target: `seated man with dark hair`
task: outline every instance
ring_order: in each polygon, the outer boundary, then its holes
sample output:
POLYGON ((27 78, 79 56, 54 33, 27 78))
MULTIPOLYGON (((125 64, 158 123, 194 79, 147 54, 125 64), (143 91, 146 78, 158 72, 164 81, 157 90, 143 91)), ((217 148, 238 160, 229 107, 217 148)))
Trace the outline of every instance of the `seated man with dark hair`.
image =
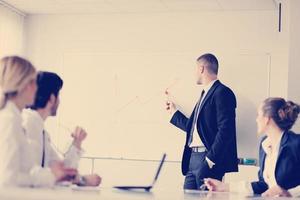
MULTIPOLYGON (((36 155, 32 156, 33 160, 31 161, 33 165, 39 165, 44 168, 50 167, 53 163, 61 162, 62 165, 74 168, 78 168, 78 163, 82 153, 81 144, 87 135, 84 129, 77 127, 71 136, 73 137, 73 142, 68 151, 62 157, 52 146, 49 134, 44 129, 44 121, 50 116, 55 116, 59 105, 59 93, 63 85, 63 81, 57 74, 49 72, 39 72, 37 76, 37 90, 34 102, 30 109, 24 110, 22 114, 23 122, 23 126, 29 139, 30 139, 32 148, 36 155)), ((91 186, 97 186, 101 183, 101 178, 95 174, 80 176, 74 178, 73 183, 80 185, 91 186)))

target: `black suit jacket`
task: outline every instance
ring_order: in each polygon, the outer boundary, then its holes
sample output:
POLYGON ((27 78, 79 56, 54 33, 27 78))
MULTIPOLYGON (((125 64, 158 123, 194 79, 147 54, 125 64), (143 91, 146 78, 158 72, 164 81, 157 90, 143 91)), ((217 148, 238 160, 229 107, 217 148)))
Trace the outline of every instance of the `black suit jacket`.
MULTIPOLYGON (((294 133, 290 131, 286 131, 282 137, 280 144, 278 156, 275 169, 275 178, 278 185, 283 188, 287 190, 300 185, 300 135, 294 133)), ((259 181, 251 183, 253 190, 255 194, 260 194, 264 192, 269 188, 263 177, 264 166, 265 162, 266 154, 262 147, 262 142, 267 138, 264 137, 261 142, 259 152, 259 163, 260 169, 258 173, 259 181)))
MULTIPOLYGON (((238 171, 237 146, 236 143, 236 128, 235 119, 236 99, 234 93, 227 87, 217 80, 207 93, 201 105, 199 115, 197 121, 197 129, 200 137, 208 152, 206 156, 213 162, 215 163, 214 167, 217 167, 225 172, 233 172, 238 171)), ((188 145, 188 138, 190 137, 195 108, 189 119, 179 111, 175 112, 170 122, 187 133, 186 138, 182 161, 182 172, 185 176, 188 170, 191 153, 191 149, 188 145)))

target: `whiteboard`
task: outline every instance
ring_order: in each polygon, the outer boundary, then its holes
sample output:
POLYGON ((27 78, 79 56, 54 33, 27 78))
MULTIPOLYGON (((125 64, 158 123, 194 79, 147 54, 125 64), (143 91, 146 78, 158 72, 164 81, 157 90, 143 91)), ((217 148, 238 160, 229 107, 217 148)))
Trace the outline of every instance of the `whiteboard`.
MULTIPOLYGON (((56 120, 50 122, 49 127, 60 133, 56 137, 59 146, 64 146, 69 137, 68 130, 78 124, 86 128, 89 134, 84 144, 85 154, 89 156, 119 157, 153 159, 159 158, 163 152, 167 152, 169 160, 181 160, 182 150, 185 140, 185 133, 171 125, 169 121, 171 117, 165 110, 165 99, 164 90, 168 87, 172 100, 179 104, 179 109, 189 116, 199 96, 201 87, 196 85, 195 80, 196 59, 198 55, 194 53, 123 53, 67 52, 62 55, 62 66, 58 72, 64 80, 64 86, 61 92, 61 103, 56 120)), ((219 79, 234 91, 238 100, 237 122, 238 153, 240 157, 257 157, 257 147, 258 139, 255 122, 257 105, 269 95, 269 77, 270 69, 269 56, 265 54, 259 54, 220 53, 217 55, 220 64, 219 73, 219 79)))

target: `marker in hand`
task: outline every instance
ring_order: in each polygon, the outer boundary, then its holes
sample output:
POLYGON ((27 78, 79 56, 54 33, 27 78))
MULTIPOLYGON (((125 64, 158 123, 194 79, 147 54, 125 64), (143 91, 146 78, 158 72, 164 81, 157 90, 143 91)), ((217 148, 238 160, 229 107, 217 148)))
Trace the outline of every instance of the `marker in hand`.
POLYGON ((170 94, 167 88, 165 91, 165 95, 167 96, 166 105, 166 110, 169 111, 170 114, 173 114, 175 112, 176 108, 175 104, 171 101, 173 100, 170 100, 170 94))
MULTIPOLYGON (((61 123, 59 123, 60 128, 61 127, 71 134, 71 138, 73 138, 73 140, 69 142, 68 143, 68 148, 70 148, 72 144, 76 146, 79 149, 81 149, 81 144, 83 140, 87 137, 87 132, 82 128, 77 126, 73 132, 68 126, 67 126, 61 123)), ((61 151, 60 151, 56 146, 56 150, 62 154, 65 154, 61 151)))
POLYGON ((166 110, 170 110, 170 106, 171 104, 169 98, 169 93, 167 88, 165 91, 165 93, 167 97, 166 105, 166 107, 167 105, 166 110))

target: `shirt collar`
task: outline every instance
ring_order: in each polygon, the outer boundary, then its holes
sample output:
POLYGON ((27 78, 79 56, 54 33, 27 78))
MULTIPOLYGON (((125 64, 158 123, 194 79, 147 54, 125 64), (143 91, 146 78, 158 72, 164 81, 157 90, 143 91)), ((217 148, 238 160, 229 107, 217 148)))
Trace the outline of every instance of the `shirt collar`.
POLYGON ((278 152, 280 144, 282 137, 284 134, 284 132, 281 133, 281 138, 280 136, 278 142, 277 140, 275 145, 273 148, 271 141, 269 137, 266 138, 262 143, 262 147, 266 154, 270 154, 272 149, 276 150, 276 152, 278 152))
POLYGON ((214 80, 209 83, 203 87, 203 89, 205 92, 206 94, 208 92, 213 85, 218 79, 214 80))
POLYGON ((44 128, 44 121, 40 114, 35 110, 29 109, 24 109, 23 112, 23 119, 26 123, 26 121, 32 121, 33 119, 35 126, 42 128, 43 130, 44 128))

